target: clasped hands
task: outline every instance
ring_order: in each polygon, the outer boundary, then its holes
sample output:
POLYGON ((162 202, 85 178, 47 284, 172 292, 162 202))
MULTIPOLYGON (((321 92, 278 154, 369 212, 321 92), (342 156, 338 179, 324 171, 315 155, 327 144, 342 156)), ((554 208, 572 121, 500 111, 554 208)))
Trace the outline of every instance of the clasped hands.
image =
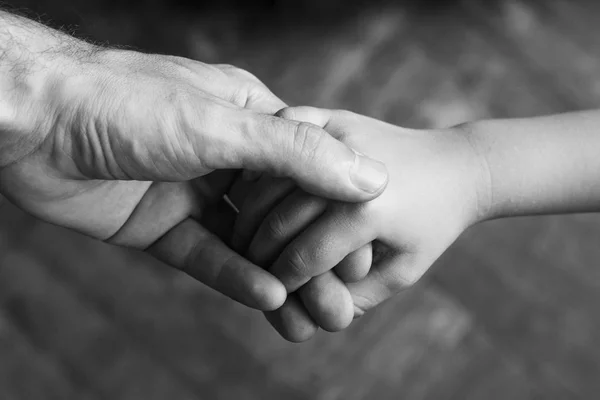
POLYGON ((48 222, 67 227, 112 244, 142 249, 243 304, 266 312, 268 320, 287 340, 302 341, 311 337, 319 326, 332 332, 345 328, 358 316, 417 280, 466 227, 483 217, 486 204, 481 163, 467 130, 459 128, 436 131, 411 131, 348 112, 303 107, 289 108, 251 74, 230 66, 212 66, 185 59, 103 49, 72 57, 53 54, 51 59, 38 61, 43 67, 14 78, 7 101, 10 118, 2 121, 4 136, 0 148, 0 192, 21 209, 48 222), (240 211, 237 216, 223 202, 225 193, 240 211), (248 173, 240 170, 262 172, 258 180, 248 173))
POLYGON ((237 179, 228 194, 240 210, 234 227, 233 248, 253 263, 265 267, 283 283, 289 295, 281 308, 266 315, 271 324, 288 340, 299 342, 312 337, 319 327, 329 331, 338 331, 347 327, 352 320, 417 281, 467 227, 485 218, 488 206, 485 189, 485 168, 466 127, 434 131, 409 130, 349 112, 299 107, 285 109, 277 113, 280 117, 309 123, 325 131, 358 152, 383 161, 389 170, 389 182, 382 196, 368 202, 356 203, 333 201, 307 193, 289 180, 264 176, 253 182, 237 179))

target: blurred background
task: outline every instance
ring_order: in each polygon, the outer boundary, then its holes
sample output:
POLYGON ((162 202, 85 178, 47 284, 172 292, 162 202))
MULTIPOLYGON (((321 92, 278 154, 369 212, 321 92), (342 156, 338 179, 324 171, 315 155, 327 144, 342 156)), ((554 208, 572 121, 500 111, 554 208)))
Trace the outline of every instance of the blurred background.
MULTIPOLYGON (((338 334, 321 333, 303 345, 286 343, 270 328, 260 313, 244 308, 139 253, 117 249, 37 221, 6 204, 0 208, 0 399, 387 399, 594 399, 600 391, 600 217, 589 215, 525 218, 488 223, 470 230, 440 260, 417 287, 394 298, 338 334)), ((9 0, 8 6, 95 41, 155 52, 181 55, 211 63, 226 62, 250 70, 288 103, 349 109, 407 127, 437 127, 479 118, 528 116, 597 107, 600 102, 600 2, 592 0, 498 1, 257 0, 253 1, 113 0, 9 0)))

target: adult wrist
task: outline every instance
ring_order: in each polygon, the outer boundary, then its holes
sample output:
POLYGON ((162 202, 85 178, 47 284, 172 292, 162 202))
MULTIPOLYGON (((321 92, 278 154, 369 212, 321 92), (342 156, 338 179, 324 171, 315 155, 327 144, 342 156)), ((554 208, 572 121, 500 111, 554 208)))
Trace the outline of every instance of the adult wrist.
POLYGON ((0 169, 17 161, 33 151, 43 142, 50 128, 52 110, 51 106, 53 93, 61 87, 60 83, 73 69, 77 56, 82 57, 93 50, 91 45, 32 21, 0 11, 0 169))

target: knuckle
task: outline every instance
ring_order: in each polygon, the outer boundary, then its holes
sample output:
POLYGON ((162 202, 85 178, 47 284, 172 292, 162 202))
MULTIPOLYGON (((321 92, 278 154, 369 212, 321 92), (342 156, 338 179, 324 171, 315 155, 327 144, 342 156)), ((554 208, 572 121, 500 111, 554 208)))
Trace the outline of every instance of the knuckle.
POLYGON ((245 105, 246 108, 255 109, 268 114, 274 114, 279 110, 285 106, 285 103, 275 95, 266 87, 260 81, 256 80, 257 81, 250 81, 247 87, 247 97, 245 105))
POLYGON ((285 236, 285 225, 286 227, 285 219, 280 212, 275 211, 270 214, 267 218, 265 222, 265 227, 267 231, 266 234, 271 239, 277 239, 281 238, 285 236))
POLYGON ((316 158, 318 154, 324 138, 323 131, 314 125, 302 121, 301 123, 297 124, 295 129, 294 136, 293 150, 294 154, 298 155, 303 159, 310 161, 316 158))
POLYGON ((371 309, 375 307, 379 304, 379 301, 372 297, 362 294, 354 294, 353 296, 354 312, 355 318, 361 317, 367 312, 371 309))
POLYGON ((281 110, 276 114, 276 115, 281 118, 289 120, 296 120, 296 111, 292 108, 285 108, 281 110))
POLYGON ((237 69, 236 67, 235 72, 238 76, 247 80, 253 83, 260 83, 262 86, 262 83, 258 77, 252 73, 246 70, 238 68, 237 69))
POLYGON ((215 67, 227 73, 235 71, 237 68, 234 66, 230 64, 224 63, 220 64, 215 65, 215 67))
POLYGON ((171 125, 166 133, 172 137, 177 138, 181 144, 178 148, 187 155, 199 171, 208 171, 230 165, 235 162, 234 152, 226 152, 222 150, 227 140, 218 134, 221 128, 222 121, 226 119, 227 115, 222 107, 208 102, 199 104, 189 93, 179 92, 171 107, 175 109, 173 118, 165 120, 171 125))
POLYGON ((307 274, 309 266, 307 262, 307 256, 303 254, 301 250, 294 246, 290 246, 286 251, 286 266, 288 270, 287 273, 293 276, 303 277, 307 274))
POLYGON ((246 79, 247 80, 258 81, 258 79, 255 75, 248 71, 244 69, 234 66, 230 64, 219 64, 218 67, 222 71, 228 75, 246 79))
POLYGON ((160 61, 162 66, 166 72, 172 72, 176 74, 181 77, 186 77, 190 75, 195 73, 194 67, 197 62, 183 57, 177 56, 161 56, 161 58, 155 61, 160 61))
POLYGON ((344 119, 348 119, 355 118, 357 114, 353 112, 348 110, 339 109, 334 111, 334 115, 335 115, 340 118, 344 119))
POLYGON ((221 266, 214 274, 208 285, 222 293, 229 295, 228 290, 230 289, 231 277, 233 269, 233 262, 236 255, 231 255, 221 262, 221 266))

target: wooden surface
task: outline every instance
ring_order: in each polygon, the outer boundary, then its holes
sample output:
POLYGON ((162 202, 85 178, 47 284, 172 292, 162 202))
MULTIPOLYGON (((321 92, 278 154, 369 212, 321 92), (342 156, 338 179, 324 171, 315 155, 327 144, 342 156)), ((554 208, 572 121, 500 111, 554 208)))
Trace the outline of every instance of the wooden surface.
MULTIPOLYGON (((600 313, 600 216, 592 215, 526 218, 489 223, 468 231, 440 260, 419 286, 387 302, 340 334, 319 333, 315 339, 300 345, 286 343, 272 331, 260 314, 244 308, 151 260, 145 255, 114 248, 33 220, 5 204, 0 210, 0 399, 435 399, 594 399, 600 391, 600 313)), ((600 99, 600 3, 593 1, 377 1, 262 1, 260 11, 251 11, 250 2, 239 2, 237 13, 230 8, 153 1, 129 3, 92 1, 78 6, 48 2, 20 2, 52 18, 57 25, 77 23, 82 34, 116 44, 129 44, 152 51, 185 55, 204 61, 233 63, 251 70, 287 102, 349 109, 410 127, 443 126, 477 118, 526 116, 599 106, 600 99)))

